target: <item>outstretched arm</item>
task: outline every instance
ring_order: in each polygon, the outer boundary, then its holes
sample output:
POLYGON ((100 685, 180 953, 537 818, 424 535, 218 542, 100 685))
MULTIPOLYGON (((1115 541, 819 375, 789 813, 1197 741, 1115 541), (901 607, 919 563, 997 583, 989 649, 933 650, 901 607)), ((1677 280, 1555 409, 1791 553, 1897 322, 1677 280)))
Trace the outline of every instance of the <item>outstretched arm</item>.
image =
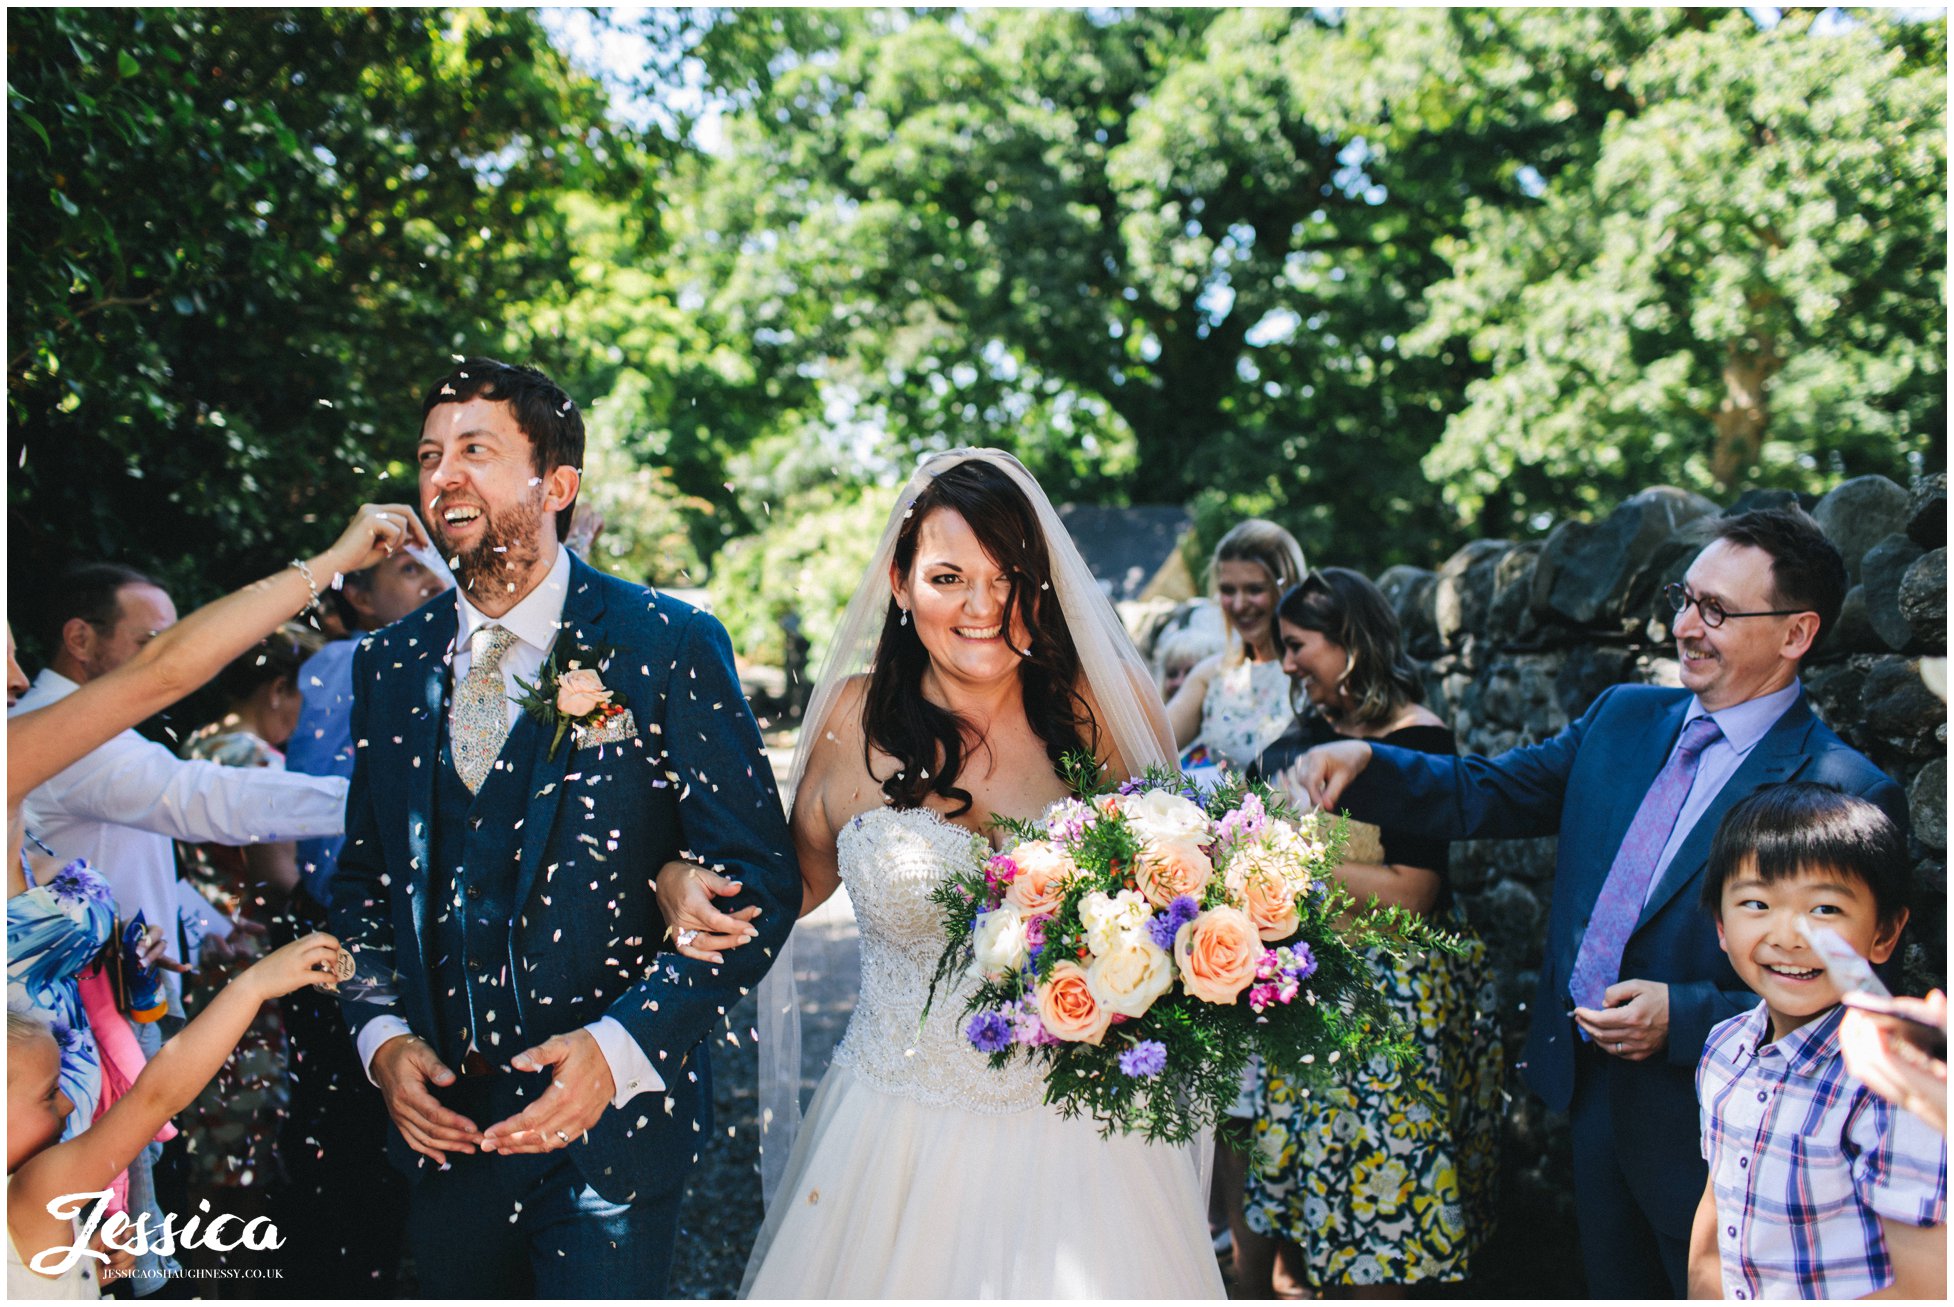
MULTIPOLYGON (((8 808, 13 813, 26 794, 102 744, 190 693, 312 600, 312 593, 298 569, 290 567, 193 612, 151 641, 130 662, 86 684, 58 702, 9 720, 7 734, 8 808)), ((307 563, 318 585, 329 585, 336 574, 358 570, 382 559, 402 545, 427 543, 413 510, 405 505, 364 505, 334 545, 307 563)))
POLYGON ((224 987, 212 1002, 148 1063, 133 1085, 98 1122, 67 1142, 51 1146, 25 1161, 9 1178, 9 1218, 23 1258, 70 1242, 68 1222, 48 1214, 47 1203, 63 1195, 104 1191, 170 1118, 190 1104, 221 1068, 265 1001, 293 992, 330 971, 339 944, 332 936, 317 932, 275 951, 224 987))

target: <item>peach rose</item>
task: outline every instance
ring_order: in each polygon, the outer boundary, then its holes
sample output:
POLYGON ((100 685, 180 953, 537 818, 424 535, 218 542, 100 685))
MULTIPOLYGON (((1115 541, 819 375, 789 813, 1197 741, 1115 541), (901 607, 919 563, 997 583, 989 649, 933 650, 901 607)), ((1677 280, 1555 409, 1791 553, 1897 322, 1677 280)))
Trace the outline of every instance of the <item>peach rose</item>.
POLYGON ((585 668, 573 668, 562 673, 557 682, 556 709, 565 716, 574 719, 584 717, 611 700, 612 694, 603 684, 596 670, 585 668))
POLYGON ((1141 850, 1135 875, 1137 887, 1155 909, 1164 910, 1181 894, 1199 899, 1214 872, 1212 862, 1193 839, 1168 839, 1150 842, 1141 850))
POLYGON ((1086 971, 1075 962, 1061 961, 1053 965, 1045 982, 1037 991, 1038 1014, 1047 1032, 1060 1040, 1098 1045, 1110 1027, 1112 1012, 1095 1001, 1086 971))
POLYGON ((1255 926, 1262 941, 1273 943, 1287 938, 1297 930, 1300 924, 1295 887, 1282 875, 1267 869, 1259 869, 1246 877, 1241 892, 1247 914, 1255 926))
POLYGON ((1255 925, 1240 909, 1220 907, 1204 912, 1180 928, 1174 940, 1174 956, 1189 995, 1211 1003, 1232 1004, 1253 979, 1264 950, 1255 925))
POLYGON ((1009 854, 1019 871, 1005 892, 1005 900, 1028 916, 1058 911, 1063 892, 1063 884, 1077 869, 1068 855, 1050 842, 1040 840, 1023 843, 1010 850, 1009 854))

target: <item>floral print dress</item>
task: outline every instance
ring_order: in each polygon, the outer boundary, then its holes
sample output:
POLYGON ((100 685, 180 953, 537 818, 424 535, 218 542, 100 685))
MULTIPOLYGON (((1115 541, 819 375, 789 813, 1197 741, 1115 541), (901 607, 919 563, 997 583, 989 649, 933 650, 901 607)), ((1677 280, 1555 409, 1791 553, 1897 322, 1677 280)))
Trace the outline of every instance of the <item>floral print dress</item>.
POLYGON ((83 861, 69 863, 45 885, 37 885, 24 849, 19 858, 29 888, 7 900, 8 1001, 10 1009, 31 1013, 50 1025, 60 1053, 59 1083, 75 1110, 68 1116, 60 1139, 70 1139, 91 1124, 102 1092, 102 1070, 98 1045, 80 996, 80 973, 95 961, 114 932, 115 914, 112 893, 106 881, 83 861))
MULTIPOLYGON (((1398 958, 1373 951, 1376 983, 1425 1048, 1422 1061, 1400 1071, 1380 1057, 1354 1067, 1329 1090, 1312 1091, 1265 1070, 1256 1103, 1254 1135, 1262 1172, 1249 1175, 1245 1211, 1250 1228, 1299 1243, 1308 1279, 1316 1286, 1460 1281, 1493 1227, 1501 1121, 1502 1050, 1497 1021, 1497 992, 1483 945, 1445 887, 1433 915, 1434 925, 1465 937, 1466 955, 1398 958)), ((1446 847, 1398 838, 1387 823, 1379 832, 1385 862, 1446 871, 1446 847)), ((1440 726, 1412 726, 1384 735, 1378 742, 1435 753, 1456 753, 1452 732, 1440 726)), ((1259 760, 1257 770, 1271 775, 1309 745, 1339 738, 1319 726, 1291 751, 1277 744, 1259 760)))
MULTIPOLYGON (((288 1049, 279 1005, 266 1003, 223 1067, 178 1122, 188 1134, 187 1167, 192 1200, 211 1191, 263 1190, 282 1171, 277 1154, 278 1135, 289 1107, 288 1049)), ((225 914, 270 925, 276 891, 253 882, 242 847, 178 843, 181 876, 225 914)), ((240 767, 284 767, 283 755, 257 735, 243 730, 221 731, 204 728, 183 745, 184 757, 240 767)), ((187 1015, 194 1018, 232 978, 250 965, 251 959, 241 957, 229 964, 203 967, 183 980, 183 1003, 187 1015)))

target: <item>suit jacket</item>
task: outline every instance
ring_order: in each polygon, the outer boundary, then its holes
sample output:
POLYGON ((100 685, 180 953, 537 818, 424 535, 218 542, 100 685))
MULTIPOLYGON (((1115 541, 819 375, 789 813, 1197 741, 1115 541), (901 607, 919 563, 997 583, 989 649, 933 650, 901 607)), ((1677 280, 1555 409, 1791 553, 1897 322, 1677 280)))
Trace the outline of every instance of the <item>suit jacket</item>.
MULTIPOLYGON (((519 809, 493 815, 469 835, 469 869, 513 862, 515 911, 508 927, 507 958, 515 1011, 477 1044, 497 1065, 541 1041, 610 1015, 634 1037, 667 1086, 610 1109, 569 1151, 585 1180, 615 1202, 681 1176, 710 1126, 705 1043, 713 1028, 766 970, 799 913, 801 880, 763 744, 740 690, 726 633, 713 618, 667 597, 598 572, 574 557, 554 658, 566 647, 614 650, 601 675, 633 717, 635 738, 581 747, 573 732, 550 758, 550 731, 524 713, 512 729, 500 758, 526 775, 519 809), (660 952, 666 930, 653 893, 652 875, 685 849, 744 885, 725 910, 758 904, 757 937, 715 965, 660 952)), ((356 755, 348 800, 347 837, 331 887, 333 929, 367 966, 395 968, 401 997, 393 1008, 349 1001, 343 1005, 354 1034, 383 1011, 403 1018, 419 1034, 435 1029, 428 886, 433 823, 466 816, 434 811, 441 721, 458 618, 454 596, 446 595, 364 640, 355 656, 352 731, 356 755)), ((417 1162, 394 1129, 388 1143, 396 1161, 417 1162)))
MULTIPOLYGON (((1629 824, 1679 737, 1692 696, 1687 690, 1620 684, 1604 692, 1582 717, 1548 740, 1491 758, 1438 756, 1373 745, 1373 760, 1342 799, 1354 816, 1445 840, 1559 836, 1551 910, 1522 1068, 1530 1087, 1554 1110, 1566 1111, 1576 1092, 1575 1044, 1578 1038, 1566 990, 1580 939, 1629 824)), ((1640 1062, 1603 1058, 1618 1155, 1632 1187, 1642 1190, 1694 1185, 1684 1197, 1691 1212, 1703 1184, 1693 1075, 1711 1026, 1756 1004, 1719 947, 1713 916, 1698 903, 1710 844, 1721 818, 1742 798, 1766 786, 1796 780, 1821 782, 1871 800, 1905 828, 1907 807, 1899 787, 1816 718, 1803 692, 1753 748, 1691 831, 1654 888, 1624 949, 1621 975, 1669 985, 1670 1023, 1666 1053, 1640 1062)))

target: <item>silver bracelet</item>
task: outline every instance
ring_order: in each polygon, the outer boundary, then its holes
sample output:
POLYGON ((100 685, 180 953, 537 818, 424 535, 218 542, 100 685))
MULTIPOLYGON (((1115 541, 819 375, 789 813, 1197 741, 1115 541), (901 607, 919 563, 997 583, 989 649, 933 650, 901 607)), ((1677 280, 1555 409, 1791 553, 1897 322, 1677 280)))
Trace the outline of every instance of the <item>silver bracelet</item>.
POLYGON ((301 559, 295 558, 288 564, 299 571, 311 594, 310 602, 300 610, 301 614, 310 611, 323 608, 321 591, 307 563, 301 559))

